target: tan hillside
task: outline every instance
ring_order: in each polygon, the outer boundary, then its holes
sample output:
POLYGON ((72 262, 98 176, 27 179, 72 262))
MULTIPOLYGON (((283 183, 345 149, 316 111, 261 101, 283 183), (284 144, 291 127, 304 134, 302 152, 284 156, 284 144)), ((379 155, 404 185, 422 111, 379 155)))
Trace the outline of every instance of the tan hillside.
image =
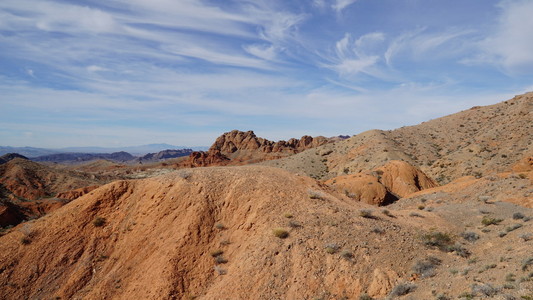
POLYGON ((467 175, 480 176, 508 171, 520 160, 533 156, 533 93, 528 93, 497 104, 483 107, 477 107, 458 113, 419 124, 390 131, 372 130, 354 136, 346 140, 324 145, 277 161, 270 161, 263 164, 279 167, 295 172, 305 174, 318 179, 329 179, 340 175, 357 173, 376 168, 391 160, 402 160, 418 167, 432 178, 444 183, 467 175))
MULTIPOLYGON (((491 229, 517 223, 522 226, 503 238, 497 237, 497 231, 481 232, 481 213, 469 203, 443 203, 434 212, 391 208, 386 214, 327 189, 312 179, 292 174, 273 168, 248 166, 244 167, 204 168, 177 171, 162 176, 141 180, 118 181, 96 189, 42 218, 21 224, 0 237, 0 299, 49 299, 54 297, 93 299, 260 299, 357 299, 363 292, 380 300, 395 291, 395 287, 410 284, 419 286, 408 295, 414 299, 433 299, 432 293, 454 296, 471 289, 471 284, 488 284, 500 286, 510 271, 518 278, 526 276, 533 267, 528 265, 522 271, 522 262, 530 256, 531 241, 516 242, 511 257, 505 254, 510 241, 516 241, 519 235, 531 231, 533 222, 513 221, 510 216, 517 211, 532 217, 533 211, 506 203, 487 205, 491 215, 504 218, 500 225, 491 225, 491 229), (450 253, 424 245, 429 230, 448 233, 457 245, 450 253), (476 243, 465 241, 458 236, 466 230, 479 231, 480 237, 476 243), (417 266, 429 257, 434 257, 441 262, 428 270, 417 266), (274 232, 278 227, 288 232, 287 238, 279 238, 284 231, 274 232), (496 267, 477 273, 490 263, 496 263, 496 267), (477 259, 472 265, 466 256, 477 259)), ((532 288, 533 281, 516 281, 514 289, 505 292, 514 296, 526 295, 525 289, 532 288)))

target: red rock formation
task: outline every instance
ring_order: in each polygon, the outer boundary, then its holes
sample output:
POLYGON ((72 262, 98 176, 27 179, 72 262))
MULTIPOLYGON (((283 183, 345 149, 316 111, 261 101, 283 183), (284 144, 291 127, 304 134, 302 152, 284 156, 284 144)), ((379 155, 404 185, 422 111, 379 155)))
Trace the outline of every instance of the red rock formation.
POLYGON ((226 165, 230 160, 226 156, 222 154, 217 150, 210 150, 207 152, 199 151, 191 153, 188 158, 183 164, 183 166, 188 167, 196 167, 215 166, 219 166, 226 165))

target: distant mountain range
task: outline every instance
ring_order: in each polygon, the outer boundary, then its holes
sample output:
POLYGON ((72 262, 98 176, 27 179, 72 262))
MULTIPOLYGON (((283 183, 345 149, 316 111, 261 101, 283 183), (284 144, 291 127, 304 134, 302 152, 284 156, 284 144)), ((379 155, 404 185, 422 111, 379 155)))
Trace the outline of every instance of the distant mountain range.
POLYGON ((164 150, 173 149, 191 149, 195 151, 203 151, 208 149, 208 147, 201 146, 197 147, 181 146, 176 146, 162 143, 160 144, 150 144, 137 146, 119 147, 70 147, 54 149, 30 147, 20 147, 0 146, 0 156, 9 153, 17 153, 24 156, 32 158, 47 155, 63 153, 85 153, 98 154, 122 152, 127 152, 135 156, 142 156, 151 153, 156 153, 164 150))

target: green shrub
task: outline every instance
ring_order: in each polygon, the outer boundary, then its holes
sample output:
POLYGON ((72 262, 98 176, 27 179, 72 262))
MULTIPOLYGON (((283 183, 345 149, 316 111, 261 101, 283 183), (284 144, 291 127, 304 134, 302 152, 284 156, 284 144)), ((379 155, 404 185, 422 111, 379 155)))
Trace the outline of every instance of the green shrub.
POLYGON ((284 239, 288 237, 289 236, 289 232, 286 230, 282 228, 277 228, 273 229, 273 235, 279 238, 284 239))
POLYGON ((446 247, 447 247, 453 244, 453 240, 452 236, 446 233, 440 232, 432 232, 422 236, 422 240, 425 245, 429 247, 434 247, 439 249, 443 251, 446 251, 446 247))
POLYGON ((484 216, 481 222, 482 224, 486 226, 493 225, 498 225, 501 221, 502 223, 503 219, 493 218, 492 217, 484 216))

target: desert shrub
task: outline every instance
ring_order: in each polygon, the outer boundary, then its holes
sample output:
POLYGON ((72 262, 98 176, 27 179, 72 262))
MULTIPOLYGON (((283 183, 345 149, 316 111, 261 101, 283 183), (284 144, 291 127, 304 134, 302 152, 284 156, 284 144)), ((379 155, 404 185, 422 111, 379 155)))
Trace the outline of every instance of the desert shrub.
POLYGON ((526 216, 525 215, 519 212, 517 212, 513 214, 512 218, 516 220, 521 219, 522 219, 526 216))
POLYGON ((519 236, 522 240, 526 242, 532 239, 533 237, 533 235, 530 233, 526 233, 528 234, 523 234, 519 236))
POLYGON ((31 242, 31 240, 29 236, 24 236, 20 239, 21 243, 21 244, 26 245, 30 244, 31 242))
POLYGON ((404 282, 399 284, 394 287, 389 295, 389 297, 396 297, 405 295, 412 292, 416 289, 417 286, 415 284, 408 282, 404 282))
POLYGON ((288 224, 289 227, 293 228, 297 228, 302 227, 302 225, 295 221, 289 221, 288 224))
POLYGON ((418 217, 423 218, 423 216, 418 213, 414 212, 411 212, 409 215, 409 216, 414 217, 418 217))
POLYGON ((499 293, 501 291, 500 290, 487 283, 488 284, 474 284, 472 287, 472 292, 474 295, 489 296, 493 296, 499 293))
POLYGON ((437 295, 435 299, 438 300, 450 300, 452 299, 447 296, 443 294, 438 294, 440 295, 437 295))
POLYGON ((347 250, 343 250, 340 255, 342 255, 340 256, 346 259, 350 259, 354 257, 353 253, 351 251, 347 250))
POLYGON ((324 248, 327 253, 332 254, 337 253, 339 251, 340 247, 339 245, 334 243, 329 243, 331 244, 326 244, 324 248))
POLYGON ((378 234, 384 234, 385 232, 385 230, 379 227, 374 227, 371 232, 378 234))
POLYGON ((479 200, 485 203, 489 202, 487 201, 490 200, 491 197, 489 196, 479 196, 479 200))
POLYGON ((471 252, 466 248, 461 245, 457 244, 453 245, 451 245, 446 247, 446 251, 449 252, 454 252, 455 254, 464 258, 466 258, 470 256, 471 252))
POLYGON ((222 256, 223 255, 219 255, 215 257, 214 256, 215 263, 218 264, 224 264, 228 262, 229 261, 222 256))
POLYGON ((321 192, 320 191, 308 190, 308 195, 310 199, 317 199, 321 200, 325 199, 325 195, 321 192))
POLYGON ((381 212, 385 215, 389 217, 393 217, 392 213, 387 209, 383 209, 381 212))
POLYGON ((415 273, 419 274, 423 277, 431 277, 435 275, 436 273, 435 271, 436 267, 440 265, 442 261, 435 257, 431 256, 421 260, 417 261, 415 265, 414 265, 412 269, 415 273))
POLYGON ((274 235, 275 236, 282 239, 287 238, 289 236, 289 232, 286 230, 282 228, 276 228, 272 230, 274 235))
POLYGON ((216 257, 221 255, 225 252, 223 250, 217 249, 219 250, 215 250, 210 253, 210 254, 212 257, 216 257))
POLYGON ((501 232, 497 235, 500 237, 501 237, 501 238, 506 236, 507 234, 507 232, 501 232))
POLYGON ((216 223, 215 225, 215 229, 216 228, 220 230, 222 230, 226 229, 225 225, 224 225, 221 223, 216 223))
POLYGON ((513 225, 506 227, 506 231, 509 232, 513 231, 522 227, 522 224, 513 224, 513 225))
POLYGON ((526 271, 529 267, 529 266, 533 265, 533 257, 530 257, 525 260, 524 261, 522 265, 522 271, 526 271))
POLYGON ((516 279, 515 274, 511 273, 507 274, 505 277, 505 281, 509 282, 513 282, 517 280, 516 279))
POLYGON ((185 180, 189 179, 192 175, 193 174, 189 171, 185 170, 179 170, 177 171, 176 172, 177 176, 185 180))
POLYGON ((360 295, 358 299, 361 300, 373 300, 373 298, 367 294, 365 293, 364 293, 360 295))
POLYGON ((429 247, 433 247, 438 248, 443 251, 446 250, 446 247, 452 244, 453 240, 452 236, 446 233, 438 232, 432 232, 422 236, 422 240, 425 245, 429 247))
POLYGON ((481 222, 482 224, 486 226, 493 225, 498 225, 501 221, 502 223, 503 219, 493 218, 492 217, 484 216, 481 222))
POLYGON ((218 266, 214 266, 214 269, 217 274, 222 275, 226 275, 227 273, 227 271, 219 266, 217 265, 218 266))
POLYGON ((463 298, 469 300, 474 298, 474 295, 468 292, 464 292, 462 293, 458 296, 460 299, 463 298))
POLYGON ((290 218, 288 219, 293 218, 293 214, 289 213, 285 213, 284 216, 286 218, 290 218))
POLYGON ((102 217, 97 216, 93 221, 93 225, 96 227, 101 227, 105 225, 106 221, 106 219, 102 217))
POLYGON ((474 242, 476 241, 480 238, 478 234, 474 232, 463 232, 461 235, 462 238, 470 242, 474 242))
POLYGON ((359 214, 361 217, 368 218, 375 218, 372 213, 373 213, 373 211, 369 209, 361 209, 360 211, 359 209, 359 214))

